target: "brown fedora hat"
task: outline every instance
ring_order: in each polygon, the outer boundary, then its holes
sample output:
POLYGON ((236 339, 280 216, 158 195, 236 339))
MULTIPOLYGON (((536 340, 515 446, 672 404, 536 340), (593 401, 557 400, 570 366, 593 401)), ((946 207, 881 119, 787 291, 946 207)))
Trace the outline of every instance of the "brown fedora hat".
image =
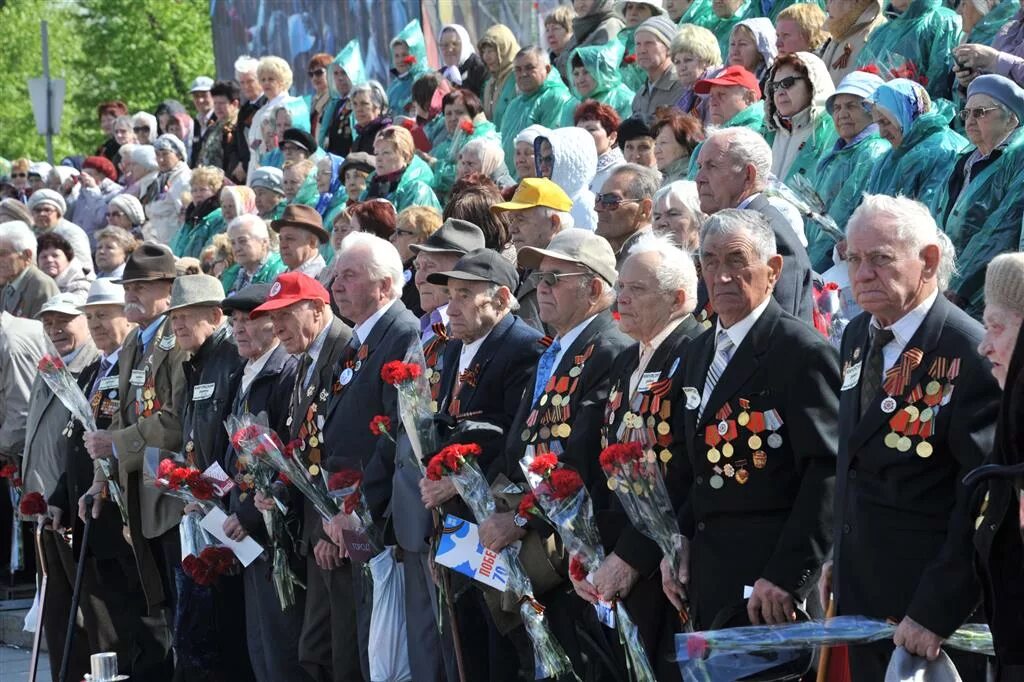
POLYGON ((115 284, 121 284, 139 281, 173 280, 177 277, 176 262, 174 255, 167 246, 151 242, 144 242, 135 249, 127 259, 121 279, 115 280, 115 284))
POLYGON ((289 204, 283 211, 281 218, 272 221, 270 226, 276 232, 280 232, 281 227, 288 226, 306 230, 316 235, 321 244, 326 244, 330 238, 329 233, 324 229, 321 215, 313 207, 301 204, 289 204))

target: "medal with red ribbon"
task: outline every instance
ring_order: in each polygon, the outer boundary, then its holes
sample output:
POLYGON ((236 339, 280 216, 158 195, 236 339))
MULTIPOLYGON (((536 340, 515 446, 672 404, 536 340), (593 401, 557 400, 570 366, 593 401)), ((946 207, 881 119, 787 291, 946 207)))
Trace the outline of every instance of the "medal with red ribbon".
POLYGON ((895 396, 901 395, 909 383, 912 372, 917 368, 923 358, 923 350, 916 348, 912 348, 904 351, 896 364, 886 372, 882 390, 888 395, 881 403, 881 410, 887 414, 891 414, 896 410, 897 404, 895 396))

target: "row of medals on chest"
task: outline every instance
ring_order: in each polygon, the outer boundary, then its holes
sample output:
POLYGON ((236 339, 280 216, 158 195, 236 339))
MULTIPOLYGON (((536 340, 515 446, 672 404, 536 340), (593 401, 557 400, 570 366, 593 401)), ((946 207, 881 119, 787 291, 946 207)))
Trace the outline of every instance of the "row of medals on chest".
MULTIPOLYGON (((916 454, 925 459, 933 454, 934 448, 927 438, 931 430, 929 425, 937 416, 941 403, 947 401, 953 390, 953 383, 942 385, 939 381, 933 380, 927 384, 924 391, 926 406, 923 410, 912 404, 907 405, 889 421, 891 429, 882 442, 889 448, 904 453, 910 451, 914 443, 905 431, 916 423, 920 425, 912 435, 920 435, 921 430, 927 433, 914 449, 916 454)), ((881 410, 888 415, 896 412, 897 402, 892 396, 888 396, 881 402, 881 410)))

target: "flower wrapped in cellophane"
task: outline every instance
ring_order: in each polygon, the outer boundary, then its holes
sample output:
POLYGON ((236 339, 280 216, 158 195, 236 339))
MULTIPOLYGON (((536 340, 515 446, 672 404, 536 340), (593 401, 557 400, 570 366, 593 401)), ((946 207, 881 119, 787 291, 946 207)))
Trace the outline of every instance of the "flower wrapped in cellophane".
MULTIPOLYGON (((518 557, 518 550, 510 545, 501 551, 509 568, 508 589, 519 598, 519 608, 526 631, 533 644, 538 679, 573 674, 572 664, 548 626, 544 618, 544 607, 535 599, 531 582, 518 557)), ((496 503, 486 479, 480 469, 477 460, 482 451, 478 444, 454 444, 441 449, 429 462, 426 472, 427 479, 437 481, 446 476, 451 480, 462 499, 472 512, 478 524, 484 522, 495 513, 496 503)))
MULTIPOLYGON (((520 464, 532 489, 522 500, 519 509, 521 515, 534 515, 537 507, 543 510, 543 515, 554 527, 571 556, 570 571, 574 580, 585 583, 598 568, 606 557, 595 520, 592 501, 581 477, 577 472, 562 465, 555 454, 545 453, 523 458, 520 464)), ((610 606, 615 612, 615 627, 626 655, 627 665, 634 679, 640 682, 656 682, 656 678, 637 628, 623 603, 616 598, 610 606)), ((602 604, 597 608, 608 608, 602 604)))
MULTIPOLYGON (((685 682, 709 682, 725 679, 740 679, 787 663, 810 650, 824 646, 861 645, 892 638, 897 626, 892 623, 860 616, 839 616, 823 621, 809 621, 777 625, 761 625, 700 632, 676 634, 676 657, 685 682)), ((989 626, 971 624, 960 628, 944 642, 943 646, 991 656, 995 655, 989 626)))
POLYGON ((365 535, 372 547, 374 557, 384 549, 384 543, 379 531, 373 521, 362 492, 362 473, 353 469, 344 469, 331 474, 328 479, 328 486, 329 494, 336 500, 342 512, 347 518, 347 524, 353 529, 365 535))
MULTIPOLYGON (((81 423, 86 432, 96 432, 97 427, 89 401, 59 356, 47 354, 42 357, 38 364, 38 368, 40 376, 53 393, 68 410, 73 418, 81 423)), ((128 525, 127 508, 123 493, 118 482, 111 477, 111 467, 108 459, 101 457, 98 461, 107 480, 107 487, 111 498, 119 509, 124 525, 128 525)))
MULTIPOLYGON (((241 416, 229 416, 225 424, 238 457, 239 464, 252 479, 253 488, 266 498, 274 499, 273 486, 280 474, 270 464, 256 456, 255 450, 260 444, 258 437, 246 438, 247 433, 256 436, 265 432, 260 429, 246 431, 249 426, 267 427, 265 415, 255 417, 249 413, 241 416)), ((287 530, 284 514, 279 507, 261 511, 269 540, 273 579, 282 612, 295 604, 295 588, 306 588, 291 568, 284 545, 287 530)))
MULTIPOLYGON (((599 462, 606 476, 609 489, 614 492, 622 505, 631 524, 639 531, 657 544, 672 569, 674 576, 678 572, 682 537, 658 462, 658 458, 652 449, 645 448, 638 440, 610 445, 601 452, 599 462)), ((688 610, 685 606, 679 615, 684 627, 688 627, 690 622, 688 610)))
POLYGON ((425 474, 425 457, 437 449, 437 434, 434 422, 435 409, 432 403, 430 386, 426 373, 426 363, 420 344, 414 344, 407 353, 405 362, 391 361, 382 366, 381 377, 384 382, 395 387, 398 395, 398 414, 407 434, 414 456, 414 465, 425 474))

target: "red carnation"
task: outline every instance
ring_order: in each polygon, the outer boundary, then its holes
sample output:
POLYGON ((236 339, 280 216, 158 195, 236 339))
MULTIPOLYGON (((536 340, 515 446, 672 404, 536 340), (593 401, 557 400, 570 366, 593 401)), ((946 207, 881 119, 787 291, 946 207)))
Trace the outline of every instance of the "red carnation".
POLYGON ((623 63, 627 65, 634 64, 637 60, 636 54, 626 55, 623 59, 623 63))
POLYGON ((295 458, 295 453, 302 450, 303 442, 301 439, 294 439, 284 446, 283 454, 287 458, 291 459, 295 458))
POLYGON ((356 491, 346 496, 343 501, 343 510, 345 514, 352 514, 358 507, 362 497, 357 489, 356 491))
POLYGON ((362 474, 356 470, 350 469, 346 469, 331 474, 328 479, 328 489, 332 491, 339 490, 344 490, 360 485, 362 478, 362 474))
POLYGON ((880 75, 880 70, 876 64, 869 64, 857 69, 859 71, 876 75, 880 75))
POLYGON ((404 118, 400 120, 400 125, 408 130, 413 130, 416 126, 416 122, 412 119, 408 118, 404 118))
POLYGON ((164 479, 168 479, 173 471, 177 468, 175 462, 171 459, 163 459, 158 466, 158 477, 164 479))
POLYGON ((643 451, 640 442, 635 442, 613 444, 605 448, 601 453, 599 460, 602 469, 609 473, 613 472, 616 468, 622 464, 641 459, 643 456, 643 451))
POLYGON ((417 63, 417 57, 413 55, 408 55, 403 58, 402 62, 407 65, 411 65, 417 63))
POLYGON ((233 434, 231 439, 233 445, 236 450, 241 450, 244 442, 253 440, 259 437, 261 433, 261 429, 256 425, 251 425, 238 430, 233 434))
POLYGON ((16 478, 18 470, 16 465, 12 464, 8 464, 1 468, 0 469, 0 478, 16 478))
POLYGON ((182 568, 184 573, 195 582, 198 582, 195 576, 204 569, 205 563, 197 556, 190 554, 182 559, 182 568))
POLYGON ((376 436, 389 433, 391 428, 391 421, 389 417, 385 415, 376 415, 371 420, 369 426, 372 434, 376 436))
POLYGON ((200 555, 199 559, 210 565, 215 573, 219 575, 228 572, 232 567, 235 561, 233 552, 229 548, 222 546, 210 546, 203 549, 200 555))
POLYGON ((395 360, 384 364, 381 370, 381 377, 387 383, 394 386, 398 386, 403 383, 411 381, 419 377, 422 373, 422 369, 419 364, 413 363, 407 363, 395 360))
POLYGON ((58 371, 64 368, 64 364, 60 357, 56 355, 46 354, 40 360, 38 364, 38 370, 47 373, 58 371))
POLYGON ((577 582, 585 582, 587 579, 588 573, 582 562, 577 555, 573 555, 570 560, 569 567, 570 576, 577 582))
POLYGON ((563 500, 575 496, 583 487, 583 483, 582 479, 578 473, 570 469, 564 468, 553 470, 548 480, 547 489, 548 494, 553 498, 557 500, 563 500))
POLYGON ((531 490, 522 498, 518 507, 518 514, 525 517, 532 516, 539 516, 539 511, 535 493, 531 490))
POLYGON ((286 485, 291 485, 290 478, 283 472, 278 473, 278 480, 286 485))
POLYGON ((529 471, 534 474, 543 477, 549 476, 553 470, 557 467, 559 463, 557 455, 550 453, 546 453, 535 456, 529 467, 529 471))
POLYGON ((39 515, 47 513, 48 505, 40 492, 32 492, 25 495, 21 500, 19 508, 21 514, 25 516, 39 515))
POLYGON ((426 471, 426 476, 428 480, 435 481, 440 481, 444 473, 442 463, 442 459, 440 455, 435 455, 429 462, 426 471))
POLYGON ((475 127, 472 121, 464 120, 460 123, 460 129, 468 135, 472 135, 475 131, 475 127))

